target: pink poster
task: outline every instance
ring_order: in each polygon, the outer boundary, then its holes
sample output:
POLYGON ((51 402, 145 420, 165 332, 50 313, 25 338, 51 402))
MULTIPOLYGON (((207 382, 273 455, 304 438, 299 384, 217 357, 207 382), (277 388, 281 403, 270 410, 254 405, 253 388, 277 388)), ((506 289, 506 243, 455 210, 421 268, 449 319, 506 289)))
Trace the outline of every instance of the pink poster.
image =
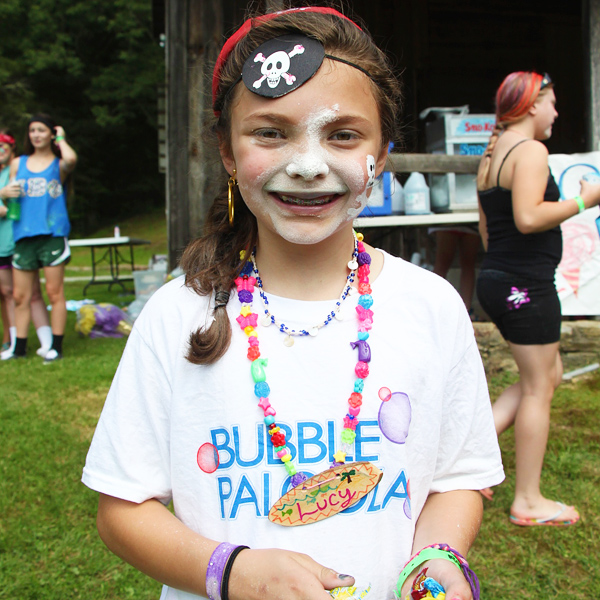
MULTIPOLYGON (((600 208, 594 207, 565 221, 561 226, 563 238, 563 256, 556 272, 555 281, 561 303, 562 315, 577 316, 585 316, 600 315, 600 236, 595 219, 600 216, 600 208)), ((561 191, 561 199, 572 198, 580 192, 580 181, 583 175, 590 173, 600 174, 600 152, 591 152, 571 155, 557 154, 549 156, 550 169, 561 191)))

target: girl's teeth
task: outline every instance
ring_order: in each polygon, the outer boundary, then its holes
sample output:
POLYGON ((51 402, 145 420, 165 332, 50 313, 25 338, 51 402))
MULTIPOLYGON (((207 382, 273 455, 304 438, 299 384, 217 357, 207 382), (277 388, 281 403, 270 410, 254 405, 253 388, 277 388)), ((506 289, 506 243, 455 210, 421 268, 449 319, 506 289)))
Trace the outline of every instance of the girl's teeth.
POLYGON ((327 203, 331 200, 331 196, 327 196, 311 199, 304 199, 296 197, 284 195, 280 195, 280 198, 283 202, 301 206, 315 206, 322 205, 327 203))

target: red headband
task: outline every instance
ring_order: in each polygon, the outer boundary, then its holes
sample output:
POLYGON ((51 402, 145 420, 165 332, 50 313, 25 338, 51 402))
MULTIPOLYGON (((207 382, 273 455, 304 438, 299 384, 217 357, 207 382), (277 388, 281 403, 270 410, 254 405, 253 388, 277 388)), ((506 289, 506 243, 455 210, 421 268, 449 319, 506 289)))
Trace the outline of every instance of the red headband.
POLYGON ((214 110, 221 72, 224 65, 227 59, 239 41, 248 34, 252 28, 262 23, 267 22, 282 15, 299 12, 309 12, 333 15, 346 20, 361 29, 356 23, 335 9, 327 7, 308 7, 293 8, 264 15, 246 20, 238 30, 227 39, 216 61, 213 73, 212 90, 213 109, 217 117, 221 112, 214 110))
POLYGON ((15 145, 15 139, 11 136, 7 134, 0 134, 0 143, 5 143, 10 145, 13 146, 15 145))

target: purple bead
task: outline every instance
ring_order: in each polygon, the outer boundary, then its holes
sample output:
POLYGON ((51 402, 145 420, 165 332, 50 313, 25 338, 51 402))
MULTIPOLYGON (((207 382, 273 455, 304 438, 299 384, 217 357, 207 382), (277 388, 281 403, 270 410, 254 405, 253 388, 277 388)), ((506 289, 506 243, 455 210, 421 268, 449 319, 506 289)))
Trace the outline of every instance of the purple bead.
POLYGON ((307 476, 302 472, 298 472, 293 476, 292 476, 290 481, 291 487, 292 488, 293 488, 307 480, 307 476))
POLYGON ((353 349, 358 348, 358 359, 359 361, 367 363, 371 361, 371 352, 369 344, 363 340, 357 340, 359 341, 349 343, 353 349))
POLYGON ((370 255, 366 252, 360 252, 357 257, 357 261, 359 265, 370 264, 371 264, 371 259, 370 255))
POLYGON ((246 290, 242 290, 238 292, 238 297, 240 302, 245 303, 252 303, 253 299, 253 294, 250 292, 246 290))

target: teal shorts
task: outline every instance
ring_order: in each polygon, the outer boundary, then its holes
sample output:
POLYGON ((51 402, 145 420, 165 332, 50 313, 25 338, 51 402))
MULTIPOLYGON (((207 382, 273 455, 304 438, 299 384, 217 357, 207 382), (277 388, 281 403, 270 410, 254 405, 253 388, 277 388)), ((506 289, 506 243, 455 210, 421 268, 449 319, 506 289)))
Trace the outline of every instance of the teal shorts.
POLYGON ((67 238, 63 237, 55 237, 48 235, 42 235, 19 239, 16 243, 12 261, 13 268, 21 270, 37 270, 44 267, 50 267, 69 263, 71 256, 70 249, 67 238))

